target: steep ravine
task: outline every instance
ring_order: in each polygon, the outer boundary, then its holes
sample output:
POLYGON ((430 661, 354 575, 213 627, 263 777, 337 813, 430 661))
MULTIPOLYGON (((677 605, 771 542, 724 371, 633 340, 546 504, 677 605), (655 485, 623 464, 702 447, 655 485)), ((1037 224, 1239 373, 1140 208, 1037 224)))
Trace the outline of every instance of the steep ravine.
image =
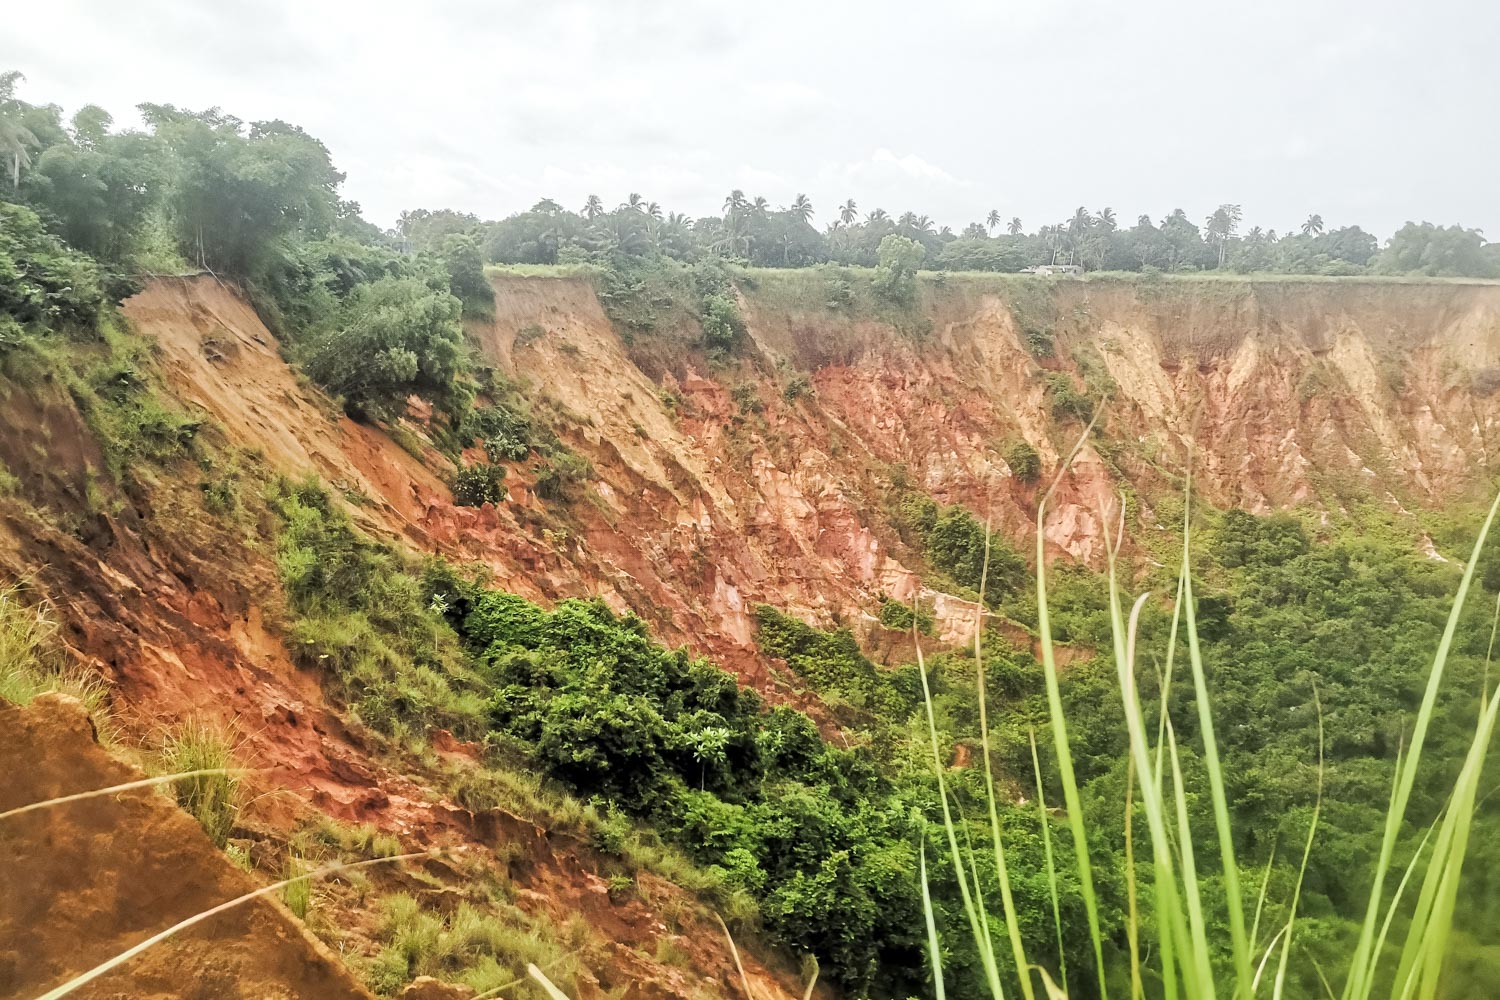
MULTIPOLYGON (((1500 365, 1500 286, 1361 282, 1024 283, 957 278, 923 288, 917 329, 826 308, 816 287, 788 289, 769 276, 740 290, 749 336, 735 358, 710 361, 690 328, 620 337, 586 279, 496 278, 496 318, 469 327, 481 354, 520 389, 534 415, 595 470, 566 508, 536 496, 526 461, 512 466, 506 503, 474 509, 452 503, 446 459, 430 449, 417 459, 382 430, 350 421, 284 361, 277 342, 239 293, 209 277, 157 281, 123 307, 174 397, 205 420, 203 433, 259 471, 317 475, 348 498, 350 514, 364 530, 413 551, 486 564, 496 585, 543 602, 591 594, 646 618, 661 639, 709 654, 773 700, 817 708, 812 695, 754 648, 753 607, 764 602, 816 624, 846 623, 873 646, 892 647, 873 619, 882 594, 908 601, 923 589, 924 559, 902 541, 889 505, 903 486, 989 518, 1028 552, 1038 499, 1083 426, 1055 416, 1047 378, 1110 395, 1098 437, 1063 474, 1043 527, 1050 557, 1100 561, 1103 519, 1122 488, 1134 499, 1127 536, 1161 533, 1157 508, 1174 504, 1190 462, 1197 494, 1213 506, 1325 508, 1366 500, 1419 512, 1488 487, 1500 398, 1476 391, 1500 365), (1041 484, 1019 482, 1003 456, 1020 439, 1042 457, 1041 484), (1027 341, 1040 329, 1053 341, 1050 353, 1027 341)), ((105 461, 62 386, 4 382, 0 458, 20 485, 17 497, 0 496, 0 580, 24 578, 57 609, 71 654, 110 681, 118 713, 141 733, 201 713, 234 727, 263 794, 247 822, 282 829, 309 809, 399 833, 408 844, 470 849, 504 840, 522 844, 518 878, 537 898, 527 904, 560 916, 576 913, 617 946, 618 974, 651 984, 640 996, 695 996, 729 974, 729 957, 705 921, 686 926, 694 973, 649 958, 665 928, 643 902, 612 903, 591 851, 504 816, 474 816, 386 763, 324 697, 316 677, 295 667, 275 628, 281 608, 266 523, 223 524, 203 512, 192 475, 99 504, 94 495, 105 461)), ((971 602, 928 590, 943 640, 963 640, 976 618, 971 602)), ((795 974, 776 956, 749 962, 764 996, 798 996, 795 974)))

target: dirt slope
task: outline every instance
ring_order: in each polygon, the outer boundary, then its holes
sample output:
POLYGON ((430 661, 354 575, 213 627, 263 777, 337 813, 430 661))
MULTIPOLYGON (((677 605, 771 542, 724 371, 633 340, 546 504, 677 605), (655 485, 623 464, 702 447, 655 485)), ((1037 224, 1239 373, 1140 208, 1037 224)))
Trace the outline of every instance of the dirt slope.
MULTIPOLYGON (((191 818, 157 790, 151 789, 77 802, 8 819, 0 825, 0 865, 6 874, 0 897, 0 997, 31 997, 57 986, 172 924, 259 887, 220 852, 191 818)), ((178 934, 72 994, 80 998, 181 998, 185 1000, 358 1000, 371 996, 333 955, 276 901, 263 896, 178 934)), ((0 787, 0 811, 48 798, 132 781, 145 776, 114 758, 95 743, 87 714, 75 700, 45 694, 24 710, 0 703, 0 771, 8 777, 0 787)))
MULTIPOLYGON (((1475 374, 1500 367, 1500 286, 1363 282, 1032 282, 957 279, 923 291, 924 335, 827 309, 816 286, 778 292, 770 275, 744 298, 753 346, 740 363, 710 366, 693 346, 693 331, 663 331, 655 344, 622 342, 585 279, 496 278, 496 318, 470 328, 484 355, 522 386, 537 415, 593 464, 596 475, 564 522, 528 489, 525 469, 512 469, 511 501, 494 510, 453 507, 435 455, 425 467, 378 432, 337 417, 280 362, 274 340, 240 299, 208 278, 157 284, 127 304, 127 314, 158 341, 173 385, 219 418, 233 438, 289 470, 313 469, 378 501, 355 512, 370 525, 424 548, 489 565, 499 585, 543 601, 588 592, 649 619, 665 637, 710 653, 777 699, 800 700, 791 686, 753 652, 753 604, 767 602, 821 624, 844 622, 869 631, 882 593, 906 601, 921 590, 921 557, 902 546, 885 503, 893 480, 991 517, 1027 551, 1039 489, 1016 481, 1002 454, 1020 439, 1039 451, 1046 483, 1082 428, 1053 413, 1046 376, 1067 376, 1081 390, 1092 381, 1110 395, 1101 434, 1065 474, 1044 526, 1051 553, 1097 563, 1102 556, 1102 514, 1122 487, 1139 501, 1131 532, 1159 531, 1153 500, 1176 494, 1190 460, 1197 490, 1216 506, 1327 508, 1365 497, 1416 509, 1473 489, 1489 467, 1500 398, 1475 392, 1475 374), (1057 344, 1054 355, 1037 357, 1026 347, 1026 328, 1040 324, 1057 344), (793 399, 786 386, 800 373, 813 391, 793 399)), ((961 640, 973 625, 973 605, 929 592, 944 638, 961 640)))

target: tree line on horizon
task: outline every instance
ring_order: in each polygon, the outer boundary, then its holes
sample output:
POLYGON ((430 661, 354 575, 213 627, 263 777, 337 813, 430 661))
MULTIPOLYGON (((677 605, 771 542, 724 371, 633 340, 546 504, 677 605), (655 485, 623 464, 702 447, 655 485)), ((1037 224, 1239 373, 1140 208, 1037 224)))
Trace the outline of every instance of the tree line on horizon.
POLYGON ((1124 228, 1111 207, 1092 212, 1080 206, 1069 219, 1027 232, 1020 217, 1004 218, 998 210, 956 232, 910 210, 894 216, 879 207, 863 213, 853 197, 842 202, 821 230, 814 225, 815 207, 804 193, 787 206, 773 208, 767 200, 734 189, 723 201, 723 214, 691 218, 633 193, 613 209, 592 194, 576 213, 549 198, 496 222, 449 209, 403 211, 390 235, 406 248, 422 250, 455 233, 473 237, 490 263, 543 265, 591 261, 614 254, 666 256, 686 262, 712 254, 762 267, 803 267, 826 263, 876 267, 881 240, 896 235, 922 246, 924 266, 935 270, 1016 272, 1039 265, 1072 264, 1087 270, 1184 272, 1218 270, 1316 275, 1383 274, 1500 278, 1500 244, 1487 244, 1479 229, 1409 222, 1383 243, 1356 225, 1330 229, 1319 214, 1311 214, 1297 231, 1282 234, 1257 226, 1243 229, 1241 206, 1222 204, 1199 226, 1179 208, 1155 222, 1146 214, 1124 228))
POLYGON ((728 193, 720 214, 691 218, 633 193, 612 209, 593 194, 575 212, 548 198, 498 221, 451 209, 403 211, 394 228, 385 231, 363 219, 359 205, 338 194, 343 179, 325 145, 296 126, 280 120, 246 123, 216 108, 197 113, 163 104, 141 104, 145 130, 118 130, 103 107, 86 105, 65 121, 60 105, 27 103, 17 96, 21 73, 0 72, 0 197, 32 209, 50 232, 120 272, 134 273, 195 265, 246 278, 264 277, 289 241, 335 236, 395 251, 442 253, 452 236, 472 239, 484 262, 506 264, 608 263, 621 257, 665 257, 688 262, 712 256, 763 267, 803 267, 824 263, 874 267, 882 239, 897 235, 922 247, 921 266, 937 270, 1016 272, 1036 265, 1068 263, 1093 271, 1199 271, 1500 277, 1500 244, 1488 243, 1478 229, 1409 222, 1384 242, 1356 225, 1332 228, 1314 213, 1293 233, 1244 226, 1241 206, 1222 204, 1199 225, 1179 208, 1155 221, 1145 214, 1126 227, 1108 207, 1093 212, 1081 206, 1067 219, 1027 231, 1021 219, 994 210, 957 232, 913 211, 862 210, 853 197, 836 206, 820 229, 814 204, 802 193, 782 208, 738 190, 728 193))

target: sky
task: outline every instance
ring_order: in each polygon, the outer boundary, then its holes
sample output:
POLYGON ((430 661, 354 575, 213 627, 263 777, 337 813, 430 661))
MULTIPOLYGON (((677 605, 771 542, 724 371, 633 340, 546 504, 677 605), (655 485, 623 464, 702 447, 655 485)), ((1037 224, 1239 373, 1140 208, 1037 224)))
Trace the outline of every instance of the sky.
POLYGON ((1407 220, 1474 226, 1500 241, 1500 4, 1492 0, 1263 0, 1235 5, 1189 0, 1030 2, 968 0, 724 3, 707 0, 365 0, 47 1, 8 11, 0 41, 0 67, 23 71, 22 99, 74 109, 97 102, 129 126, 141 101, 221 108, 247 121, 280 117, 324 140, 368 220, 388 228, 402 209, 447 207, 499 219, 548 196, 575 210, 591 192, 613 205, 632 192, 692 216, 717 213, 734 187, 779 206, 806 192, 824 224, 846 198, 896 215, 909 209, 957 229, 996 210, 1034 228, 1108 205, 1125 225, 1181 207, 1198 222, 1222 202, 1241 204, 1246 223, 1285 232, 1316 211, 1332 227, 1356 223, 1383 238, 1407 220))

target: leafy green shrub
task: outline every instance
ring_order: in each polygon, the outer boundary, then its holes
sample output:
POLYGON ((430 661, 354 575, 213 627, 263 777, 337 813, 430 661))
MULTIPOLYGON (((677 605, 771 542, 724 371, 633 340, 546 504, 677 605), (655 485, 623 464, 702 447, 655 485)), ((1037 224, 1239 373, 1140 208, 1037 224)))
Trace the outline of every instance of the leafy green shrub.
POLYGON ((1004 538, 993 534, 989 535, 989 560, 987 577, 985 573, 986 533, 984 526, 963 507, 955 505, 942 510, 926 533, 926 553, 934 565, 962 586, 978 590, 983 578, 986 582, 986 600, 997 603, 1024 586, 1027 575, 1027 563, 1004 538))
POLYGON ((764 411, 764 405, 754 384, 746 382, 735 385, 731 390, 731 398, 738 408, 741 414, 757 414, 764 411))
POLYGON ((482 464, 461 465, 455 474, 451 487, 455 502, 461 506, 480 507, 487 503, 497 505, 505 500, 508 495, 504 485, 506 471, 504 465, 482 464))
POLYGON ((715 294, 703 299, 703 311, 702 326, 705 345, 711 350, 731 352, 745 334, 745 325, 736 302, 727 296, 715 294))
POLYGON ((805 375, 799 374, 789 379, 783 390, 783 398, 788 402, 793 402, 809 395, 812 390, 808 379, 805 375))
POLYGON ((537 474, 535 490, 539 497, 554 502, 570 502, 575 499, 578 486, 595 475, 593 467, 587 459, 569 450, 561 449, 555 451, 537 474))
POLYGON ((872 286, 877 294, 891 303, 906 307, 912 306, 916 300, 916 273, 922 262, 925 252, 921 244, 908 238, 892 234, 882 238, 878 250, 878 262, 872 280, 872 286))
POLYGON ((350 414, 386 419, 399 415, 408 397, 415 395, 443 406, 452 406, 469 369, 459 318, 461 305, 448 291, 411 278, 384 278, 353 289, 336 328, 317 337, 306 349, 304 364, 309 375, 332 394, 342 397, 350 414))
POLYGON ((0 201, 0 350, 25 327, 47 330, 62 329, 93 333, 105 298, 98 269, 92 258, 69 248, 45 230, 36 213, 27 208, 0 201))
POLYGON ((1044 372, 1043 376, 1050 401, 1050 408, 1054 419, 1060 421, 1075 420, 1084 424, 1093 418, 1095 404, 1091 398, 1078 390, 1072 377, 1064 372, 1044 372))
POLYGON ((1040 475, 1041 463, 1039 454, 1030 444, 1023 440, 1017 440, 1006 449, 1005 459, 1014 476, 1023 483, 1035 483, 1040 475))
POLYGON ((900 631, 911 631, 915 625, 922 634, 932 635, 936 623, 930 611, 919 607, 915 608, 891 599, 886 599, 881 604, 878 619, 885 628, 900 631))
POLYGON ((444 239, 441 256, 449 274, 449 291, 461 302, 464 315, 486 318, 494 316, 494 292, 484 272, 484 262, 478 246, 473 237, 454 233, 444 239))

